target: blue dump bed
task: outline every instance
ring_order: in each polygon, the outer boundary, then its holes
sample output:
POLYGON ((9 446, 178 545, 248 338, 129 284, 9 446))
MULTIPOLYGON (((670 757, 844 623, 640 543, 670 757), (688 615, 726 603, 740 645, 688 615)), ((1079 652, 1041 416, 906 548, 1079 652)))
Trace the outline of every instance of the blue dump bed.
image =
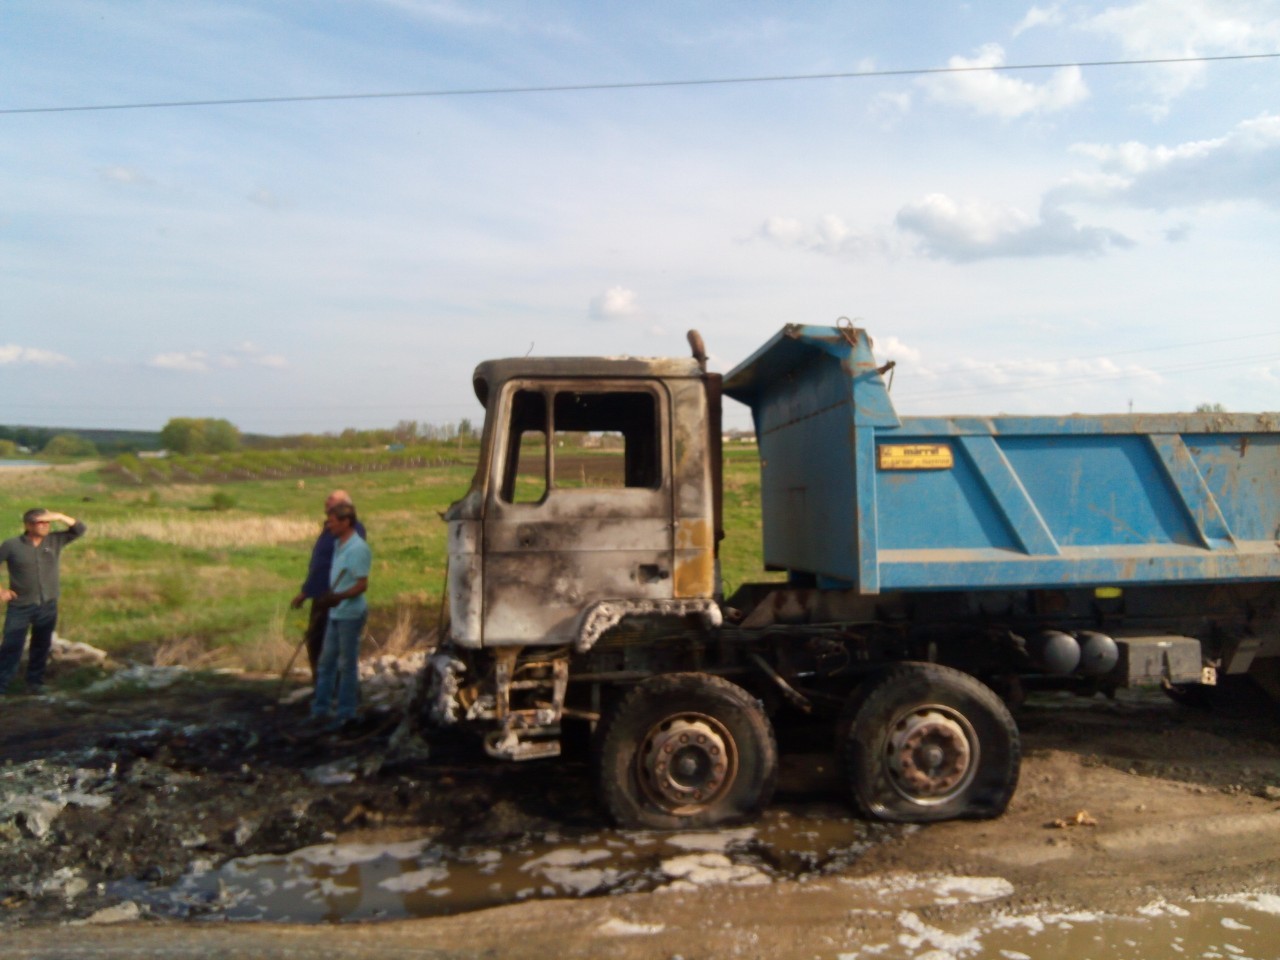
POLYGON ((965 590, 1280 580, 1280 414, 1075 415, 1058 417, 898 417, 865 332, 858 329, 788 326, 724 379, 724 392, 752 408, 761 457, 765 566, 816 578, 818 585, 872 594, 902 590, 965 590))

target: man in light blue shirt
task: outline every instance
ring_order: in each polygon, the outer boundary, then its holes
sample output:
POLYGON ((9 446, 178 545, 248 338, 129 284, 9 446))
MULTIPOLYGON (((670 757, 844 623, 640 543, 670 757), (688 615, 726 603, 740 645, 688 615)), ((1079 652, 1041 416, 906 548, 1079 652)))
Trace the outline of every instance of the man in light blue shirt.
POLYGON ((329 727, 336 731, 354 720, 359 696, 358 660, 360 640, 368 617, 366 593, 371 566, 371 550, 356 531, 357 517, 354 505, 340 502, 327 513, 326 527, 336 540, 330 576, 330 592, 317 601, 329 607, 329 619, 317 667, 316 683, 311 715, 313 721, 331 720, 329 727))

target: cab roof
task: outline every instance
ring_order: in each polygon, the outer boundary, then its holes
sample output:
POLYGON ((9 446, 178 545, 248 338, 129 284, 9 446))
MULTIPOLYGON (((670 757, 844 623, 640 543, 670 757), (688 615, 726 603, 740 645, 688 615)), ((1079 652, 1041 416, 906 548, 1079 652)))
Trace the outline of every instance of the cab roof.
POLYGON ((572 380, 645 379, 700 379, 703 374, 698 362, 691 358, 653 358, 621 356, 617 357, 535 357, 489 360, 478 365, 473 374, 473 387, 481 404, 487 406, 487 398, 506 381, 519 379, 572 380))

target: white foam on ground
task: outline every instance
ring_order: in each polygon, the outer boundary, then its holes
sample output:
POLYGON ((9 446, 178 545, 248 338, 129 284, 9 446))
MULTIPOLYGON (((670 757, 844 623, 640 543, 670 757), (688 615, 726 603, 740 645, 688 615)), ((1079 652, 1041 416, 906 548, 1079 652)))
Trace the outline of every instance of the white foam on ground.
POLYGON ((528 862, 520 868, 525 871, 531 871, 540 870, 547 866, 555 867, 580 866, 612 857, 612 851, 598 848, 594 849, 582 850, 571 848, 562 848, 551 852, 528 862))
MULTIPOLYGON (((1051 949, 1061 942, 1059 932, 1079 926, 1096 925, 1098 943, 1104 938, 1141 950, 1136 956, 1150 957, 1188 955, 1181 936, 1158 937, 1155 941, 1137 931, 1185 930, 1188 924, 1201 935, 1208 934, 1214 916, 1205 917, 1202 911, 1159 900, 1126 915, 1090 911, 1050 912, 994 916, 970 928, 950 931, 927 924, 918 914, 904 909, 896 915, 898 932, 895 938, 886 942, 858 945, 853 949, 837 954, 838 960, 976 960, 998 956, 1004 960, 1032 960, 1032 955, 1020 950, 999 947, 1009 933, 1017 939, 1045 935, 1045 946, 1051 949), (1136 939, 1125 937, 1131 932, 1136 939)), ((1257 953, 1257 937, 1266 943, 1270 920, 1259 919, 1257 926, 1229 917, 1216 917, 1220 926, 1241 936, 1238 943, 1220 942, 1194 955, 1206 960, 1247 960, 1279 956, 1270 949, 1257 953)), ((1280 895, 1249 893, 1209 898, 1195 898, 1186 902, 1193 904, 1242 906, 1280 917, 1280 895)), ((1058 951, 1044 955, 1058 957, 1058 951)))
POLYGON ((665 924, 658 923, 654 924, 646 924, 624 921, 617 918, 611 918, 598 925, 597 932, 602 935, 609 936, 637 936, 652 935, 660 933, 665 929, 665 924))
POLYGON ((712 852, 691 854, 664 860, 659 868, 675 882, 668 885, 668 889, 688 889, 699 886, 723 884, 746 885, 764 885, 771 882, 770 878, 758 868, 743 864, 734 864, 725 854, 712 852))
POLYGON ((906 911, 898 916, 899 925, 906 931, 898 936, 899 945, 915 952, 925 945, 931 948, 925 953, 915 955, 915 960, 949 960, 978 953, 982 946, 978 929, 974 928, 958 933, 949 933, 925 923, 914 912, 906 911))
POLYGON ((724 852, 732 846, 748 842, 758 836, 755 828, 748 827, 733 830, 699 833, 681 833, 664 838, 669 845, 685 850, 711 852, 724 852))
POLYGON ((1280 895, 1261 893, 1242 893, 1213 898, 1209 902, 1225 904, 1237 904, 1256 911, 1280 917, 1280 895))
MULTIPOLYGON (((623 871, 612 868, 548 868, 542 873, 545 878, 559 887, 582 896, 603 888, 611 887, 619 883, 624 875, 623 871)), ((554 896, 556 891, 551 892, 554 896)))
MULTIPOLYGON (((1044 931, 1100 919, 1097 915, 1089 913, 1050 914, 994 917, 981 925, 954 932, 949 932, 927 924, 914 911, 904 910, 897 914, 898 925, 901 931, 893 942, 862 945, 855 950, 838 954, 838 960, 869 960, 874 957, 886 956, 914 960, 963 960, 992 955, 984 952, 983 935, 1002 930, 1022 930, 1034 936, 1044 931)), ((898 876, 899 889, 928 889, 923 885, 911 887, 912 881, 940 878, 922 878, 907 874, 898 876)), ((1018 951, 1002 950, 998 953, 1007 960, 1032 960, 1029 956, 1018 951)), ((872 881, 886 878, 867 878, 872 881)), ((998 878, 971 878, 976 879, 1002 879, 998 878)))
POLYGON ((341 884, 330 878, 322 878, 316 884, 313 890, 306 895, 308 899, 322 900, 326 901, 336 898, 360 893, 360 887, 356 885, 349 885, 341 884))
POLYGON ((921 891, 930 894, 937 905, 984 902, 1010 896, 1014 891, 1013 884, 1001 877, 967 877, 947 875, 907 874, 903 873, 861 878, 841 878, 842 883, 875 896, 882 913, 917 902, 921 891))
POLYGON ((1162 900, 1158 900, 1137 909, 1137 913, 1145 917, 1157 918, 1167 916, 1186 917, 1190 916, 1190 912, 1180 906, 1162 900))
POLYGON ((383 857, 406 860, 420 856, 430 844, 429 839, 382 844, 323 844, 299 849, 288 854, 286 860, 299 860, 314 865, 341 868, 374 861, 383 857))
POLYGON ((96 682, 85 688, 84 694, 98 694, 111 691, 125 686, 135 686, 153 690, 169 687, 190 673, 186 667, 174 665, 170 666, 157 666, 135 665, 118 671, 103 679, 96 682))
POLYGON ((612 868, 589 867, 585 865, 612 858, 612 851, 605 849, 580 850, 564 848, 548 853, 521 866, 522 871, 538 873, 546 880, 565 890, 569 890, 581 896, 606 886, 615 884, 622 878, 622 871, 612 868))
POLYGON ((449 876, 449 869, 442 865, 428 867, 415 871, 407 872, 395 877, 390 877, 379 882, 378 886, 391 892, 404 893, 425 889, 440 881, 446 880, 449 876))
POLYGON ((1024 929, 1032 935, 1037 935, 1049 929, 1068 929, 1076 924, 1085 923, 1095 923, 1105 919, 1105 915, 1087 911, 1075 911, 1070 913, 1048 914, 1039 914, 997 917, 992 925, 992 929, 1000 930, 1007 929, 1024 929))

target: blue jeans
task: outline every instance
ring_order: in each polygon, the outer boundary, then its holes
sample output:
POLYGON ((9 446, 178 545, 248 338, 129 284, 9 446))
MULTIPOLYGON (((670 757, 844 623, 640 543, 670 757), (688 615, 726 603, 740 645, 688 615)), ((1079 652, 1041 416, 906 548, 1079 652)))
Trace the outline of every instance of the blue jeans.
POLYGON ((323 719, 332 713, 337 721, 345 721, 354 718, 358 702, 358 663, 359 645, 367 619, 367 613, 355 619, 329 619, 318 663, 314 697, 311 712, 312 718, 323 719), (337 694, 336 711, 333 707, 335 684, 337 694))
POLYGON ((27 685, 29 689, 38 688, 43 685, 45 669, 57 620, 57 599, 40 604, 8 605, 4 619, 3 639, 0 643, 0 697, 6 692, 17 670, 29 628, 31 633, 27 672, 27 685))

